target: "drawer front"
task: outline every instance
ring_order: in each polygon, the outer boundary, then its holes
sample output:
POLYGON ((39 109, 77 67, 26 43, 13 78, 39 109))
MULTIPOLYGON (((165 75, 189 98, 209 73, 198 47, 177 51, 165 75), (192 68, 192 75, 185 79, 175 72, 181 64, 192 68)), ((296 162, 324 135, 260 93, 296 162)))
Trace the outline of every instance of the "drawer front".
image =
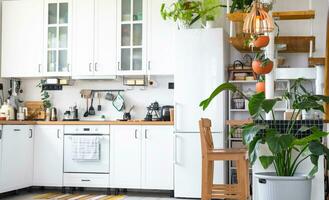
POLYGON ((64 186, 69 187, 91 187, 108 188, 109 186, 109 174, 75 174, 65 173, 64 176, 64 186))
POLYGON ((64 128, 64 133, 67 134, 109 134, 110 132, 110 126, 108 125, 66 125, 64 128))

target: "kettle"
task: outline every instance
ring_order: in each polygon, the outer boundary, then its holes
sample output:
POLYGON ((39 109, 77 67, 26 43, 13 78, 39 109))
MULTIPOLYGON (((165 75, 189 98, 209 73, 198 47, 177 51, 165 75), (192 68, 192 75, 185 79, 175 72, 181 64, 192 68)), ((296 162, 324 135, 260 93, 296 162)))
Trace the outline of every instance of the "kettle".
POLYGON ((54 107, 52 107, 50 111, 50 121, 57 121, 57 109, 54 107))
POLYGON ((175 106, 167 105, 166 106, 162 106, 161 111, 161 120, 164 121, 170 121, 170 109, 173 109, 174 107, 175 106))

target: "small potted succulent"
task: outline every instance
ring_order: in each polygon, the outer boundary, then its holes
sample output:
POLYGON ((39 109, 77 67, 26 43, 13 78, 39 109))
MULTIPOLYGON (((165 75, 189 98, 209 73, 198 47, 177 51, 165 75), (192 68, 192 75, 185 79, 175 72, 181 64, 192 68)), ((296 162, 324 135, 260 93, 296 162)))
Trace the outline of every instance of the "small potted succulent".
POLYGON ((273 61, 271 61, 268 57, 267 59, 264 53, 257 53, 252 63, 252 68, 255 73, 259 75, 262 75, 267 74, 271 72, 273 68, 273 61))
POLYGON ((264 92, 265 94, 265 76, 263 75, 261 75, 257 83, 256 84, 256 91, 257 93, 261 93, 264 92))

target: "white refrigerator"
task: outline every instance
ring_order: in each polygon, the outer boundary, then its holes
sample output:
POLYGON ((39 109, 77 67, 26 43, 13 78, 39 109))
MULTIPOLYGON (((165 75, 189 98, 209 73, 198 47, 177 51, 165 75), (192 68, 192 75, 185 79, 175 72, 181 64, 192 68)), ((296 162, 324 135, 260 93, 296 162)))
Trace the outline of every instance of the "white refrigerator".
MULTIPOLYGON (((225 33, 220 27, 215 29, 194 29, 180 30, 176 32, 175 43, 176 47, 175 58, 175 73, 174 77, 175 87, 174 93, 175 107, 175 197, 192 198, 201 198, 201 146, 198 122, 201 118, 210 118, 212 121, 212 128, 214 143, 216 148, 223 148, 225 143, 225 137, 224 133, 226 116, 226 98, 224 93, 215 98, 206 111, 202 111, 199 105, 201 101, 208 97, 217 86, 225 82, 226 72, 225 68, 227 65, 230 50, 225 33)), ((215 183, 224 183, 226 178, 226 174, 223 162, 215 162, 215 183)))

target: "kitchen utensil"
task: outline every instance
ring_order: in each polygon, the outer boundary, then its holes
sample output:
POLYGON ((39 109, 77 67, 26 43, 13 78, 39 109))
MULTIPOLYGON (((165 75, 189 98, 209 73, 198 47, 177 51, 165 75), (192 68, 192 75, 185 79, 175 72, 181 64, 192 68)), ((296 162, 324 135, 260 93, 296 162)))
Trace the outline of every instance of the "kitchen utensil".
POLYGON ((164 121, 170 121, 170 109, 173 109, 174 107, 170 105, 166 105, 165 107, 164 105, 161 109, 161 120, 164 121))
POLYGON ((82 90, 80 91, 81 97, 86 98, 91 98, 92 94, 92 91, 90 90, 82 90))
POLYGON ((93 115, 91 116, 95 115, 95 110, 93 106, 94 97, 92 97, 91 104, 89 110, 89 115, 93 115))
POLYGON ((115 98, 115 97, 112 93, 108 92, 107 94, 106 92, 105 99, 109 101, 113 101, 115 98))
POLYGON ((117 110, 118 111, 122 111, 122 110, 124 107, 124 99, 119 92, 118 94, 113 101, 112 104, 117 110))
POLYGON ((161 109, 158 102, 153 102, 155 103, 151 103, 151 105, 147 107, 147 111, 148 110, 145 118, 143 119, 146 121, 157 121, 161 120, 161 118, 160 109, 161 109))
POLYGON ((123 116, 123 120, 127 121, 130 120, 131 120, 131 112, 134 107, 135 106, 131 106, 131 107, 128 112, 126 111, 123 116))
POLYGON ((98 103, 97 110, 100 111, 102 110, 101 101, 101 93, 97 93, 97 95, 96 95, 98 99, 98 103))
POLYGON ((86 104, 87 108, 86 106, 86 112, 84 113, 84 117, 88 117, 89 115, 88 108, 89 108, 88 104, 89 100, 90 99, 86 98, 86 104))

